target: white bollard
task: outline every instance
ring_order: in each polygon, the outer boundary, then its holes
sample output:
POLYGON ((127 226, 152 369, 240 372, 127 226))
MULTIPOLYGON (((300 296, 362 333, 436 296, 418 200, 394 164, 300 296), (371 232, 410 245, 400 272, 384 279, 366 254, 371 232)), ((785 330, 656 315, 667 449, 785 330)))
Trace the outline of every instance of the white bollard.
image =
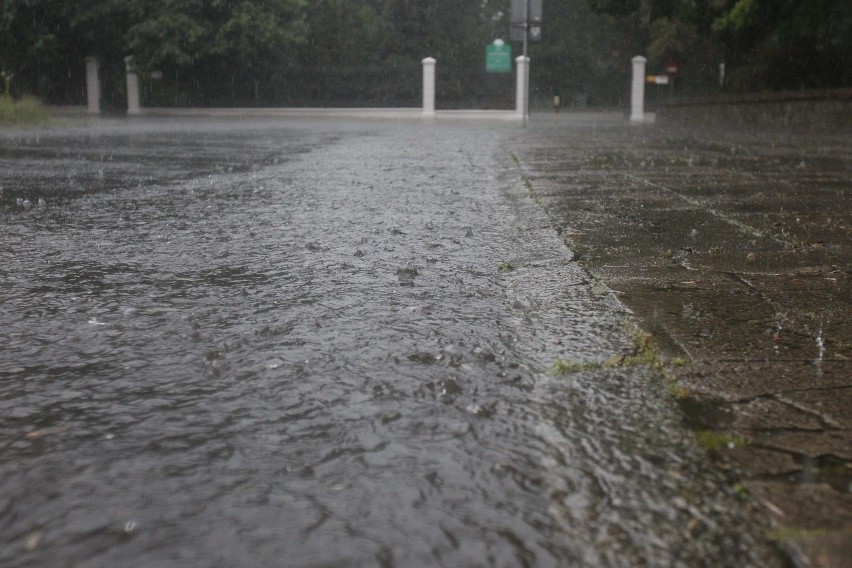
POLYGON ((133 56, 128 56, 124 58, 126 66, 127 105, 127 115, 137 115, 141 113, 140 104, 140 96, 138 76, 135 71, 134 64, 134 60, 133 56))
POLYGON ((525 114, 528 116, 528 105, 527 98, 528 92, 526 88, 528 80, 527 75, 529 68, 529 64, 530 58, 522 56, 515 57, 516 67, 516 113, 520 118, 524 118, 525 114))
POLYGON ((436 61, 434 58, 428 57, 422 60, 423 70, 423 114, 426 116, 435 116, 435 93, 436 83, 435 79, 436 61))
POLYGON ((99 63, 97 57, 88 57, 85 59, 86 67, 86 81, 87 103, 87 112, 90 114, 100 114, 100 104, 101 92, 99 78, 99 63))
POLYGON ((638 55, 632 58, 632 77, 631 100, 631 107, 630 122, 642 122, 645 120, 644 113, 644 99, 646 58, 638 55))

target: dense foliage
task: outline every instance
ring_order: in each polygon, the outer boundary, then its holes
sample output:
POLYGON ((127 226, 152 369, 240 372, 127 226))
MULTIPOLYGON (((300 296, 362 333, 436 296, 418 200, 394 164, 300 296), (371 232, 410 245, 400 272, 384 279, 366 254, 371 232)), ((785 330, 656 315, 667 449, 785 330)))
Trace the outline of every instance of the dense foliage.
MULTIPOLYGON (((484 74, 484 45, 508 35, 509 0, 60 0, 4 0, 0 5, 0 70, 13 75, 12 90, 17 94, 31 93, 53 103, 82 103, 85 99, 84 58, 99 57, 105 105, 120 108, 124 99, 124 57, 132 54, 143 84, 145 104, 188 105, 328 104, 417 105, 419 100, 420 59, 429 55, 438 59, 438 104, 472 107, 511 106, 514 84, 511 76, 484 74)), ((849 86, 852 81, 852 3, 847 0, 544 0, 544 38, 530 47, 533 64, 533 98, 541 103, 558 94, 565 103, 618 103, 625 95, 631 55, 647 54, 650 72, 661 72, 668 62, 678 62, 677 91, 718 92, 718 66, 724 62, 729 73, 725 89, 743 90, 849 86)))
POLYGON ((595 10, 612 16, 623 31, 622 43, 629 51, 648 55, 650 67, 662 68, 668 60, 678 61, 684 87, 697 91, 708 91, 717 77, 718 64, 724 62, 728 71, 726 90, 746 91, 852 86, 852 3, 847 0, 589 0, 595 10))
POLYGON ((0 13, 0 66, 15 73, 17 88, 33 92, 52 101, 78 100, 83 84, 83 62, 86 56, 97 56, 101 63, 106 101, 121 99, 125 55, 133 55, 139 72, 160 71, 176 78, 173 87, 178 95, 193 92, 203 100, 222 88, 235 69, 242 75, 263 76, 279 61, 293 57, 306 40, 305 0, 4 0, 0 13))
POLYGON ((0 125, 29 125, 47 123, 49 117, 45 108, 36 100, 31 97, 26 96, 14 101, 11 97, 2 96, 0 99, 0 125))
POLYGON ((728 53, 736 72, 734 76, 735 85, 744 89, 765 88, 840 87, 852 86, 852 2, 845 0, 738 0, 713 22, 713 29, 721 35, 729 49, 728 53))

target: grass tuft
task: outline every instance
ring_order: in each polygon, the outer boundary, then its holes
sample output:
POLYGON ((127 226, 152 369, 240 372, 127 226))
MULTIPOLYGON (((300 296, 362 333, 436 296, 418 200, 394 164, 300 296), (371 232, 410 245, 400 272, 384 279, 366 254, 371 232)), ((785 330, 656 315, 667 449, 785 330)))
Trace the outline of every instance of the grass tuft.
POLYGON ((581 363, 568 359, 557 358, 551 366, 548 372, 552 375, 560 375, 574 373, 601 368, 601 364, 596 362, 586 363, 581 363))
POLYGON ((676 383, 674 379, 669 379, 666 385, 668 391, 675 399, 683 400, 692 397, 692 392, 676 383))
POLYGON ((32 97, 23 97, 17 100, 7 96, 0 97, 0 125, 30 125, 43 124, 47 122, 49 118, 48 112, 38 100, 32 97))
POLYGON ((574 361, 557 358, 550 368, 549 373, 555 375, 574 373, 588 370, 645 365, 659 371, 665 368, 656 345, 651 335, 638 329, 632 322, 625 321, 625 329, 632 339, 634 347, 630 354, 618 354, 604 361, 584 363, 578 363, 574 361))
POLYGON ((709 451, 717 451, 724 448, 728 449, 732 449, 738 446, 745 446, 749 444, 747 440, 738 436, 710 430, 700 430, 696 432, 696 438, 700 446, 709 451))
POLYGON ((658 348, 651 335, 638 329, 632 322, 627 321, 625 324, 625 330, 631 336, 634 345, 634 349, 633 353, 624 359, 623 366, 647 365, 657 370, 662 370, 664 367, 658 348))

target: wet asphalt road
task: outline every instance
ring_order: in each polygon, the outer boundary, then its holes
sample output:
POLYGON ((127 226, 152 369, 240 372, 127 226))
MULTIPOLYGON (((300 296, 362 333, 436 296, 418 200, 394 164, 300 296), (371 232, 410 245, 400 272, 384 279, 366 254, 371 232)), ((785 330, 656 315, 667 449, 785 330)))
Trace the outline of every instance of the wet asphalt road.
POLYGON ((0 139, 0 330, 0 566, 771 566, 779 561, 687 431, 659 373, 646 367, 589 369, 569 376, 547 373, 556 358, 594 364, 631 351, 624 307, 579 267, 531 198, 503 144, 514 131, 506 126, 292 120, 287 122, 133 121, 5 134, 0 139))

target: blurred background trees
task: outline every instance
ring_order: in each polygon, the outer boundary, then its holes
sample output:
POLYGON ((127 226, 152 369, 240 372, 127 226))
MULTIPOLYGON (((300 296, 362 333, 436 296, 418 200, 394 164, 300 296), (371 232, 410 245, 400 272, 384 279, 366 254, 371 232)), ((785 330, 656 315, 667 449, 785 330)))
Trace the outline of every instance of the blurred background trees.
MULTIPOLYGON (((144 88, 145 104, 178 105, 419 105, 420 59, 430 55, 438 60, 438 105, 499 108, 512 104, 514 83, 510 76, 484 74, 484 47, 497 38, 507 39, 509 0, 98 0, 4 0, 0 5, 0 70, 13 74, 12 92, 34 94, 53 104, 78 104, 85 100, 84 58, 95 55, 100 61, 104 104, 119 111, 124 101, 124 56, 133 54, 144 88)), ((710 94, 718 92, 843 87, 852 85, 852 3, 847 0, 544 0, 543 41, 531 45, 533 100, 543 104, 559 94, 564 104, 618 104, 626 98, 632 54, 647 55, 649 73, 663 73, 670 64, 677 64, 675 87, 666 94, 710 94), (726 63, 726 84, 719 85, 719 63, 726 63)))
POLYGON ((852 86, 852 3, 847 0, 589 0, 592 9, 614 18, 619 29, 622 46, 632 53, 641 53, 648 57, 649 70, 661 70, 669 60, 678 63, 678 84, 690 92, 710 92, 718 82, 718 63, 725 63, 727 74, 726 90, 736 92, 852 86))
POLYGON ((852 2, 844 0, 738 0, 730 3, 712 23, 712 28, 725 43, 732 68, 732 87, 740 90, 848 87, 852 85, 852 2))

